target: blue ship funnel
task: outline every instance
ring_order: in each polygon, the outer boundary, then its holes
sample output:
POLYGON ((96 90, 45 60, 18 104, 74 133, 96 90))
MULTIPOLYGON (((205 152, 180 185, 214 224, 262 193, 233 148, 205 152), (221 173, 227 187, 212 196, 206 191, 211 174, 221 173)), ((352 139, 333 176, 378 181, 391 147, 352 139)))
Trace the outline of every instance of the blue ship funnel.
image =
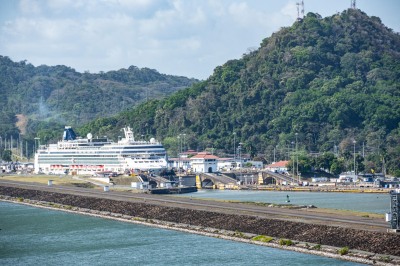
POLYGON ((71 127, 66 126, 63 134, 63 140, 74 140, 76 139, 76 135, 75 133, 71 127))

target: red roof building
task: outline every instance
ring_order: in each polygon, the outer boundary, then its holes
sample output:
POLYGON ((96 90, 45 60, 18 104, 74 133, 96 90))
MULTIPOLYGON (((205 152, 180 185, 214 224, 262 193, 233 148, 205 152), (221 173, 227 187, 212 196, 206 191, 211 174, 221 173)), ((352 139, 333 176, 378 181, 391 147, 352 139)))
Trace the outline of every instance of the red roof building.
POLYGON ((277 162, 270 164, 266 166, 266 170, 272 171, 275 172, 275 171, 280 172, 288 172, 287 165, 290 162, 288 161, 280 161, 278 162, 277 162))
POLYGON ((193 171, 199 173, 208 173, 217 172, 217 161, 218 157, 207 152, 200 152, 197 154, 190 158, 191 162, 191 166, 193 171))

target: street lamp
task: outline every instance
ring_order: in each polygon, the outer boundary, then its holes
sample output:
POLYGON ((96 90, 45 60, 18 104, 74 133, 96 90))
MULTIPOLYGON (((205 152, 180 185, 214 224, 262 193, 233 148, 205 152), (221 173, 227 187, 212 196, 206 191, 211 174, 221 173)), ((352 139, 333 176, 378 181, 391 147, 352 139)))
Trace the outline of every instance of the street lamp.
POLYGON ((296 174, 298 178, 298 183, 300 183, 300 179, 298 169, 298 133, 295 133, 296 139, 296 174))
POLYGON ((183 134, 179 134, 177 137, 178 141, 178 153, 177 151, 178 159, 178 173, 179 183, 179 187, 183 186, 182 185, 182 180, 180 165, 181 148, 181 142, 182 144, 181 135, 183 134))
POLYGON ((353 161, 354 165, 354 174, 355 178, 357 178, 356 169, 356 159, 355 148, 356 142, 357 141, 353 140, 353 157, 354 163, 353 161))
POLYGON ((294 150, 294 144, 295 144, 292 140, 291 145, 292 143, 292 174, 294 180, 295 177, 295 160, 293 152, 294 150))
POLYGON ((183 147, 182 152, 185 152, 186 151, 185 146, 185 139, 186 135, 184 132, 183 137, 183 147))
POLYGON ((179 171, 180 163, 180 145, 181 141, 180 138, 180 134, 177 136, 178 142, 177 154, 178 158, 178 169, 179 171))
POLYGON ((39 137, 35 137, 34 140, 35 140, 34 145, 35 143, 35 153, 40 145, 40 138, 39 137))
POLYGON ((236 164, 236 143, 235 145, 236 141, 236 132, 233 132, 234 138, 234 161, 236 164))
POLYGON ((240 177, 240 181, 242 181, 242 175, 241 166, 242 168, 241 159, 241 153, 242 143, 239 143, 238 149, 239 157, 239 163, 240 167, 239 169, 240 177))

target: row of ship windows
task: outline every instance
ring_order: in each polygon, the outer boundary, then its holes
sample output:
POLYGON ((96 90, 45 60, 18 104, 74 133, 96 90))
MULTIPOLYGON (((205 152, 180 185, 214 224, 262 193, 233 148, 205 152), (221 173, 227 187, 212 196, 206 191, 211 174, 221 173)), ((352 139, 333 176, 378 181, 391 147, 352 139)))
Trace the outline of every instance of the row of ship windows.
MULTIPOLYGON (((98 155, 100 156, 93 157, 93 155, 77 154, 73 155, 73 156, 70 154, 66 155, 58 154, 57 155, 53 154, 45 155, 47 154, 43 154, 39 157, 42 158, 67 158, 71 159, 76 158, 92 158, 95 160, 101 158, 115 158, 119 156, 118 154, 98 155)), ((165 157, 165 154, 147 154, 144 156, 150 156, 165 157)), ((134 156, 137 157, 142 157, 140 156, 134 156)))
MULTIPOLYGON (((75 154, 87 154, 90 156, 96 155, 99 154, 109 154, 113 155, 124 154, 154 154, 154 153, 166 155, 165 150, 152 150, 151 152, 147 151, 123 151, 119 153, 118 152, 106 151, 94 151, 96 152, 88 151, 87 152, 83 151, 74 153, 75 154)), ((43 151, 45 152, 40 152, 41 155, 54 155, 65 154, 71 156, 71 152, 58 152, 60 151, 54 152, 49 152, 43 151)))
MULTIPOLYGON (((111 149, 128 150, 132 150, 132 149, 136 150, 141 149, 148 149, 163 148, 162 145, 158 145, 160 146, 142 146, 138 147, 132 146, 126 147, 120 148, 122 147, 111 147, 111 149)), ((109 148, 108 146, 107 148, 109 148)))
POLYGON ((117 164, 120 162, 117 160, 98 160, 94 161, 86 160, 79 160, 72 162, 70 161, 72 160, 56 160, 52 159, 54 160, 39 160, 38 164, 117 164))
POLYGON ((162 163, 162 161, 134 161, 134 163, 162 163))

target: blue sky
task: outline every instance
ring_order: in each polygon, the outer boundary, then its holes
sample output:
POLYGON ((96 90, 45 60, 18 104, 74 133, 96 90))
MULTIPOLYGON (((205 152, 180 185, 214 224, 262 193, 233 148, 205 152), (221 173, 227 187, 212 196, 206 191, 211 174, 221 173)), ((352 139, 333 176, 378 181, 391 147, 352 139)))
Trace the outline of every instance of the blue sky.
MULTIPOLYGON (((161 73, 206 79, 213 73, 214 68, 231 59, 239 58, 250 49, 258 48, 262 40, 283 27, 292 25, 297 16, 296 0, 132 0, 1 0, 0 5, 0 55, 7 56, 16 61, 26 60, 33 65, 66 65, 80 72, 87 71, 92 73, 127 68, 132 65, 155 69, 161 73)), ((396 32, 400 32, 400 15, 396 14, 400 9, 400 0, 356 0, 357 7, 370 16, 378 16, 387 27, 391 28, 396 32)), ((305 12, 313 12, 325 17, 342 11, 350 7, 351 0, 304 0, 305 12)))

